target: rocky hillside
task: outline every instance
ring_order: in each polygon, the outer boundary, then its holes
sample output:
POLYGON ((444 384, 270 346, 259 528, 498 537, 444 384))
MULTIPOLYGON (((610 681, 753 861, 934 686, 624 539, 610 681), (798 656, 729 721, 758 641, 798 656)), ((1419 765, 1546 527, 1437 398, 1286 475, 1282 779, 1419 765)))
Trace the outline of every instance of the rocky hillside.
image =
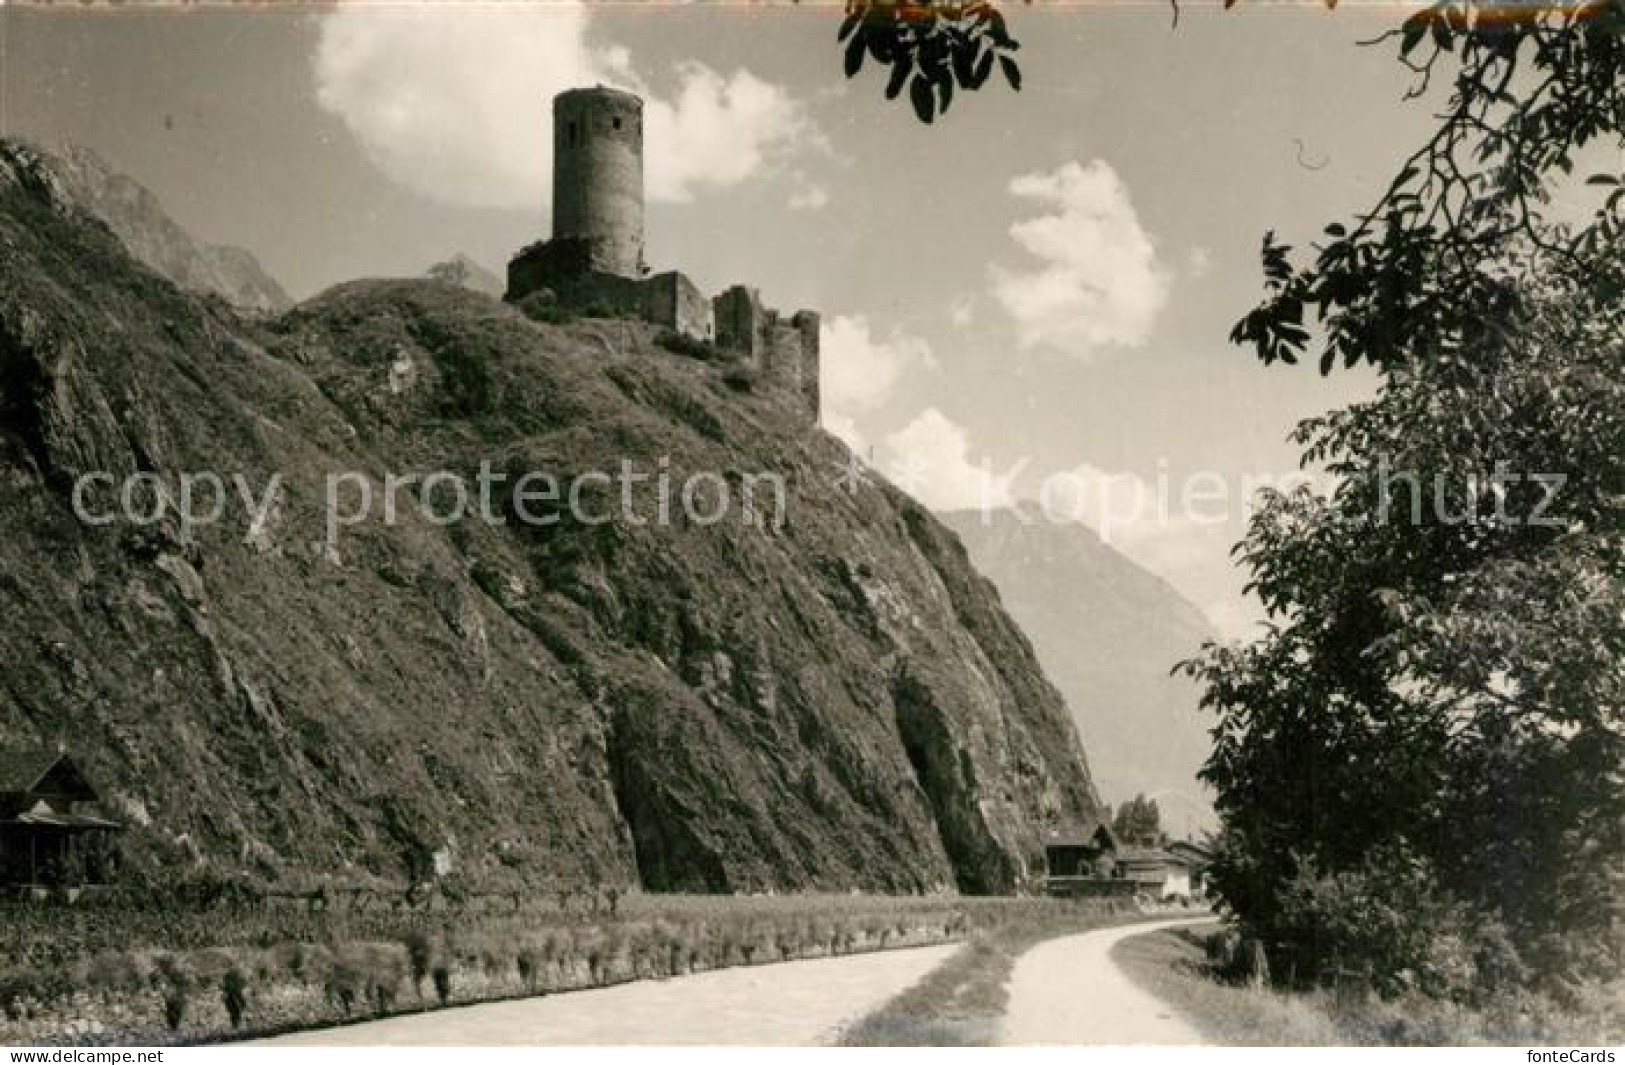
POLYGON ((218 295, 234 306, 246 312, 278 312, 291 306, 291 299, 250 252, 240 247, 208 244, 196 240, 167 214, 156 197, 141 184, 114 170, 91 150, 73 145, 53 153, 15 141, 0 142, 0 181, 30 186, 65 210, 74 211, 107 225, 136 259, 188 292, 218 295))
POLYGON ((1165 830, 1177 836, 1215 826, 1214 815, 1196 773, 1209 753, 1208 718, 1198 710, 1198 687, 1185 676, 1170 676, 1170 669, 1215 636, 1205 616, 1168 584, 1106 544, 1087 525, 1049 520, 1034 506, 1023 511, 955 512, 941 517, 961 537, 975 566, 997 585, 1006 609, 1031 639, 1041 665, 1063 693, 1081 733, 1088 738, 1091 764, 1103 797, 1114 805, 1141 793, 1157 797, 1165 830))
POLYGON ((273 319, 243 318, 217 300, 193 297, 130 256, 108 231, 17 171, 0 171, 0 737, 9 743, 66 740, 130 826, 131 876, 246 872, 266 882, 441 876, 478 888, 639 882, 653 889, 1008 889, 1038 860, 1043 826, 1092 813, 1097 803, 1076 730, 991 586, 974 572, 954 535, 898 491, 836 481, 847 452, 744 373, 673 352, 639 324, 596 320, 542 325, 497 300, 436 281, 352 282, 273 319), (153 479, 173 501, 181 475, 203 470, 241 479, 228 487, 222 521, 186 529, 169 506, 161 522, 91 524, 73 511, 73 489, 84 474, 109 472, 117 481, 90 484, 82 503, 92 521, 121 509, 113 484, 148 475, 128 495, 138 514, 157 508, 153 479), (476 488, 482 462, 505 480, 489 510, 446 526, 418 512, 420 497, 450 510, 445 494, 395 492, 395 521, 383 517, 386 476, 449 470, 476 488), (661 522, 657 472, 739 500, 753 476, 784 479, 782 524, 759 528, 774 494, 760 483, 755 521, 738 504, 709 526, 672 503, 661 522), (325 501, 328 478, 354 474, 339 498, 353 514, 363 474, 375 496, 372 518, 340 528, 330 545, 325 501), (513 495, 517 474, 581 485, 583 507, 513 495), (633 516, 595 523, 619 511, 622 462, 647 476, 628 490, 633 516), (253 522, 240 491, 261 500, 281 477, 263 522, 253 522))
POLYGON ((506 283, 493 272, 482 266, 464 253, 458 253, 449 259, 431 265, 426 272, 427 278, 467 288, 473 291, 500 298, 505 293, 506 283))

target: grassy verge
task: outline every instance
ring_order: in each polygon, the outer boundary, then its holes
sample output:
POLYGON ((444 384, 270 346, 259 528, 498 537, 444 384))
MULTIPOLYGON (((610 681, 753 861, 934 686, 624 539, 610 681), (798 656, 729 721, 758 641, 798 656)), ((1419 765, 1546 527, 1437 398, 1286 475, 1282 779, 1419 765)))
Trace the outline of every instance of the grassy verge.
POLYGON ((1530 1045, 1615 1045, 1625 1038, 1625 1006, 1620 987, 1595 989, 1589 1000, 1563 1010, 1531 995, 1483 1009, 1417 996, 1390 1001, 1363 999, 1339 1001, 1330 991, 1290 992, 1254 988, 1220 981, 1207 964, 1202 939, 1217 926, 1167 930, 1129 938, 1115 948, 1112 957, 1134 981, 1176 1009, 1212 1044, 1239 1046, 1305 1046, 1328 1045, 1389 1046, 1530 1045))
POLYGON ((920 981, 848 1029, 839 1041, 842 1046, 985 1046, 997 1044, 999 1024, 1007 1008, 1007 982, 1017 959, 1035 944, 1054 937, 1150 919, 1146 915, 1117 903, 1085 903, 1043 902, 974 933, 959 952, 920 981))

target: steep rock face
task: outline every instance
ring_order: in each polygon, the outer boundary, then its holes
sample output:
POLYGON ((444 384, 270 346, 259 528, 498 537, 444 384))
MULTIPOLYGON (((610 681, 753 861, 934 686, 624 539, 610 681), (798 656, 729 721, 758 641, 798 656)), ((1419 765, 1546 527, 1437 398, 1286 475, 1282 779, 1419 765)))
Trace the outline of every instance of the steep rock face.
POLYGON ((1187 676, 1169 674, 1175 664, 1192 656, 1213 634, 1206 617, 1173 588, 1102 541, 1094 531, 1078 523, 1050 520, 1034 505, 1020 511, 952 512, 940 518, 962 538, 973 564, 997 585, 1004 605, 1031 640, 1040 663, 1064 695, 1081 733, 1088 739, 1092 770, 1104 797, 1115 804, 1139 794, 1157 797, 1165 830, 1177 835, 1213 827, 1214 817, 1204 788, 1195 777, 1210 751, 1209 720, 1198 710, 1199 689, 1187 676))
POLYGON ((277 312, 291 306, 291 299, 251 253, 240 247, 200 243, 169 217, 155 196, 141 184, 114 170, 91 150, 76 146, 50 153, 16 141, 4 141, 0 143, 0 183, 26 186, 53 200, 62 210, 78 211, 107 225, 135 258, 188 292, 215 294, 244 311, 277 312))
MULTIPOLYGON (((1068 711, 954 537, 914 502, 886 486, 840 481, 846 450, 747 381, 661 349, 648 328, 618 321, 545 326, 490 298, 433 281, 359 282, 337 288, 267 323, 177 290, 37 183, 0 181, 0 734, 22 742, 65 739, 132 827, 125 846, 136 870, 250 872, 268 881, 421 877, 448 866, 478 889, 598 880, 686 890, 824 888, 1009 890, 1039 863, 1042 828, 1093 813, 1097 801, 1068 711), (228 478, 223 520, 187 529, 171 509, 160 522, 92 524, 75 516, 72 489, 84 473, 150 474, 178 499, 180 474, 203 470, 228 478), (481 467, 510 476, 492 489, 490 514, 443 525, 419 512, 424 498, 448 511, 445 490, 397 489, 394 522, 383 518, 388 475, 454 472, 476 491, 481 467), (582 487, 583 509, 532 499, 521 523, 516 476, 534 470, 582 487), (716 525, 686 515, 677 493, 694 473, 701 498, 727 484, 736 502, 716 525), (328 536, 328 481, 346 516, 355 513, 364 478, 374 491, 373 514, 328 536), (641 473, 629 518, 619 513, 622 463, 641 473), (660 473, 668 477, 670 521, 660 521, 660 473), (754 521, 742 514, 746 484, 758 491, 754 521), (783 478, 783 509, 764 480, 783 478)), ((120 508, 115 482, 96 482, 80 495, 92 519, 120 508)), ((138 513, 159 505, 149 478, 128 494, 138 513)))

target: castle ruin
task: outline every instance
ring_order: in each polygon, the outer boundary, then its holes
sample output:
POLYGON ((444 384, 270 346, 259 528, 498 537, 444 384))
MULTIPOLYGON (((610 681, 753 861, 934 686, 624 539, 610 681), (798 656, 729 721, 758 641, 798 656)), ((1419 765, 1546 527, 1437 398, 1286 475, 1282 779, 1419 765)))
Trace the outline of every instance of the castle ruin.
POLYGON ((544 292, 565 309, 640 318, 695 340, 711 342, 757 373, 759 381, 792 397, 816 420, 819 414, 819 315, 803 309, 787 317, 764 305, 755 289, 739 284, 710 299, 680 270, 652 274, 644 259, 643 100, 632 93, 600 86, 562 91, 553 101, 554 143, 552 237, 523 248, 509 263, 505 299, 516 304, 544 292))

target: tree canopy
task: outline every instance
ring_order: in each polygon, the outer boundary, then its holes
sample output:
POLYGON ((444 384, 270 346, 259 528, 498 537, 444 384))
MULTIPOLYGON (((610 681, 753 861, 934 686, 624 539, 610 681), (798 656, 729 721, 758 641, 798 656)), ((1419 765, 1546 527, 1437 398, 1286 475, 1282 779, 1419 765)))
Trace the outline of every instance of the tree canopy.
POLYGON ((1123 843, 1140 846, 1156 846, 1161 842, 1163 835, 1158 804, 1142 794, 1122 803, 1116 812, 1112 827, 1115 835, 1123 843))
POLYGON ((1620 36, 1625 5, 1615 2, 1564 6, 1440 3, 1413 15, 1391 34, 1422 98, 1443 75, 1453 80, 1437 131, 1412 156, 1366 214, 1329 225, 1306 263, 1270 234, 1263 240, 1265 298, 1232 333, 1267 365, 1315 352, 1322 372, 1367 362, 1382 371, 1377 398, 1299 425, 1303 459, 1332 473, 1336 490, 1267 493, 1237 551, 1271 620, 1263 636, 1248 646, 1210 647, 1191 666, 1219 720, 1205 778, 1216 790, 1227 846, 1213 873, 1219 894, 1243 923, 1310 974, 1330 966, 1363 965, 1390 988, 1406 973, 1437 990, 1478 992, 1528 965, 1556 988, 1625 968, 1618 901, 1625 883, 1625 279, 1620 243, 1621 175, 1576 173, 1576 161, 1589 145, 1625 143, 1625 84, 1620 36), (1569 217, 1553 217, 1555 191, 1567 193, 1569 217))

